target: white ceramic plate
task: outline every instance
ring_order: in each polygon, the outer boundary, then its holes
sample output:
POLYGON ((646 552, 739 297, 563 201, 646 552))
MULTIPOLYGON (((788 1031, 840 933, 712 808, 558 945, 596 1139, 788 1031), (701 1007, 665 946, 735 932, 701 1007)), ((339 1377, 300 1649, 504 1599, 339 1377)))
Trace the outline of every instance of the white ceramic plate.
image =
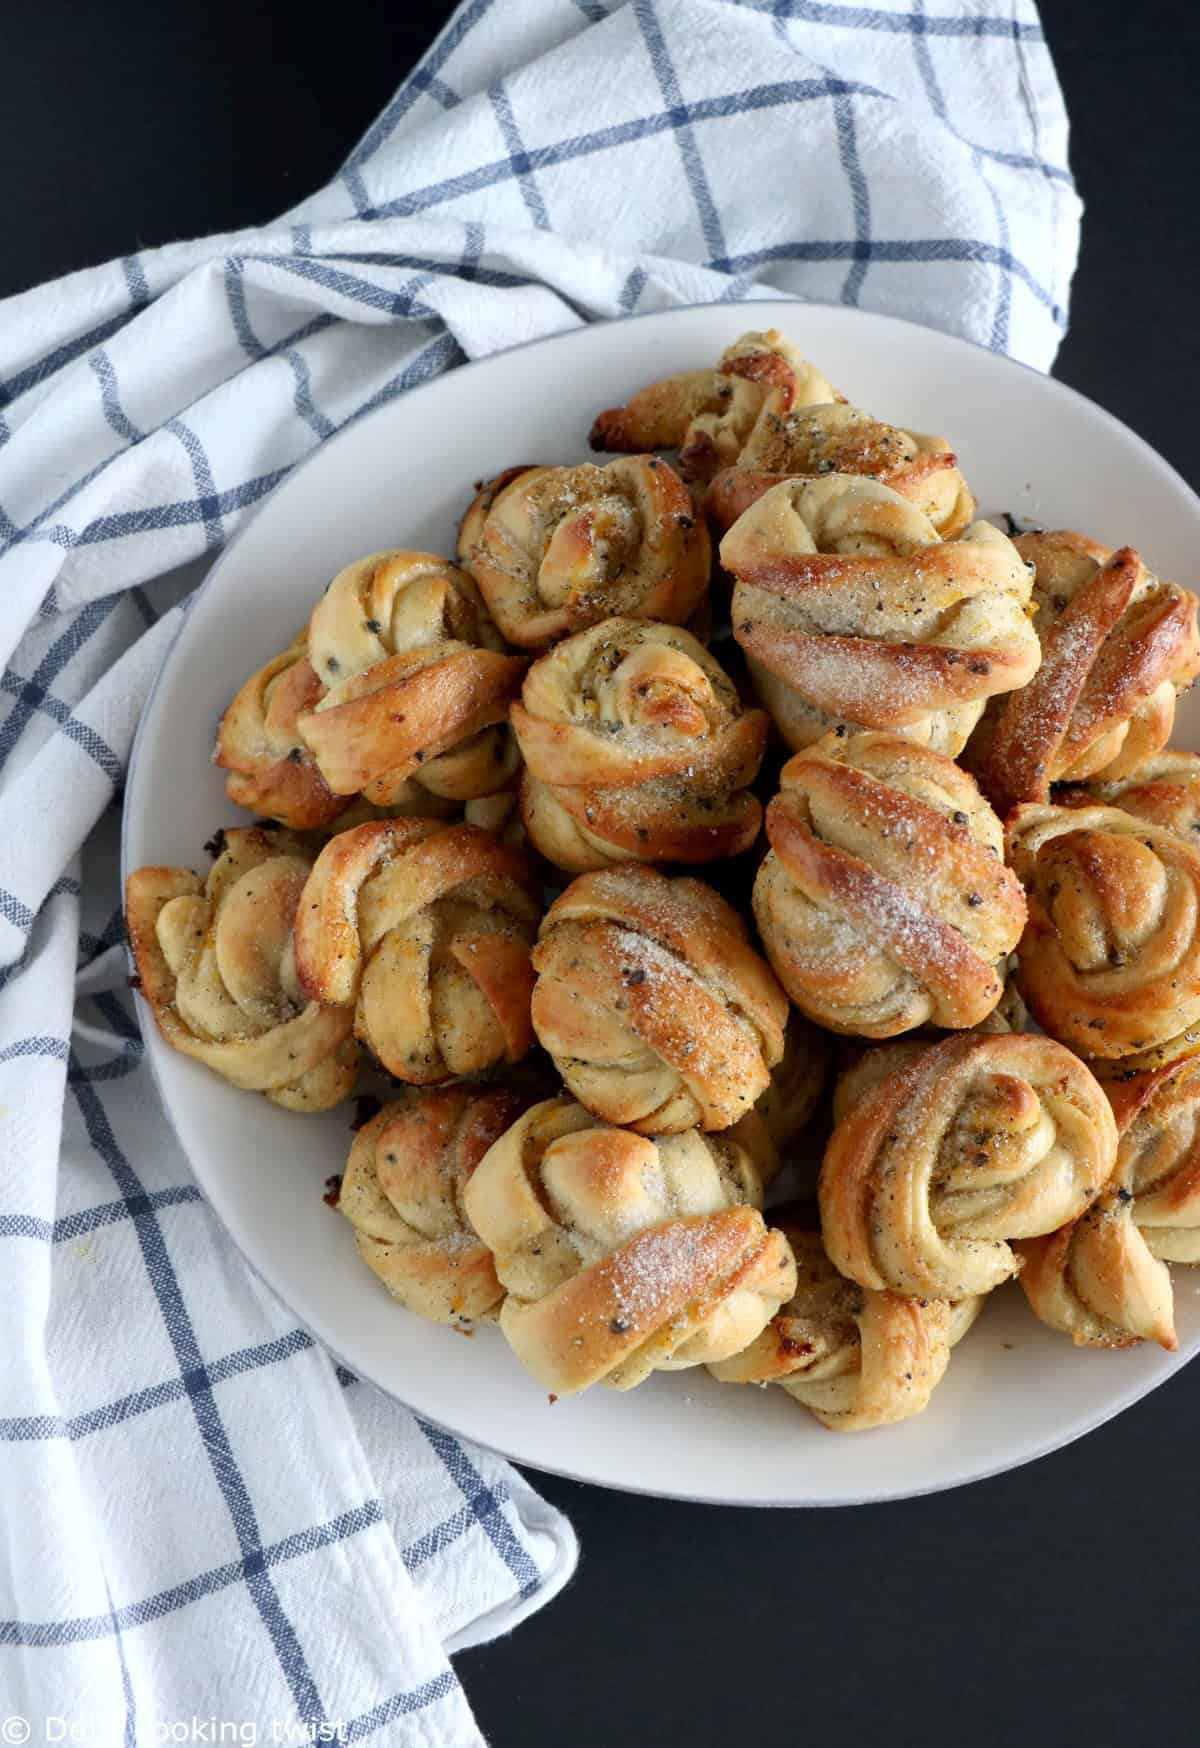
MULTIPOLYGON (((761 303, 686 309, 569 333, 457 370, 379 409, 324 446, 268 499, 214 567, 170 652, 141 724, 128 785, 123 848, 126 870, 146 863, 206 866, 201 846, 217 825, 236 820, 209 756, 217 719, 244 675, 289 641, 331 574, 359 554, 398 544, 450 553, 472 482, 515 462, 583 460, 591 417, 655 377, 709 362, 746 327, 784 327, 855 403, 904 426, 948 433, 986 511, 1009 510, 1040 525, 1078 527, 1108 543, 1135 543, 1159 571, 1189 583, 1200 538, 1200 502, 1172 469, 1127 428, 1067 388, 967 343, 889 318, 834 307, 761 303)), ((322 1117, 289 1115, 167 1049, 143 1006, 145 1041, 168 1111, 204 1190, 247 1258, 309 1328, 351 1367, 432 1420, 529 1465, 620 1488, 732 1504, 827 1505, 879 1500, 947 1488, 1032 1460, 1095 1427, 1159 1384, 1200 1347, 1200 1298, 1186 1270, 1175 1270, 1180 1348, 1174 1357, 1146 1345, 1118 1354, 1079 1350, 1035 1321, 1015 1288, 997 1292, 919 1420, 856 1437, 833 1436, 779 1391, 721 1387, 699 1370, 654 1378, 627 1395, 601 1389, 551 1406, 491 1328, 465 1339, 399 1309, 355 1255, 350 1228, 321 1201, 325 1179, 342 1168, 349 1140, 346 1108, 322 1117)), ((1200 748, 1200 711, 1184 707, 1178 740, 1200 748)))

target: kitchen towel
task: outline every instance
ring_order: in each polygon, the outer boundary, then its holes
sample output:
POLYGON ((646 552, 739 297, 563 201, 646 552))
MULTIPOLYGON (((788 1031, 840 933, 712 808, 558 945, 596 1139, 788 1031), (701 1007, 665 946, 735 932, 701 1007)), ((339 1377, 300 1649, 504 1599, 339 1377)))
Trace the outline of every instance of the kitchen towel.
POLYGON ((7 300, 0 309, 0 1251, 8 1321, 0 1377, 5 1565, 0 1593, 0 1740, 42 1740, 49 1715, 84 1723, 98 1742, 341 1740, 465 1747, 481 1740, 447 1653, 507 1629, 569 1578, 576 1554, 570 1527, 506 1464, 447 1435, 343 1373, 235 1254, 200 1195, 150 1086, 128 993, 118 889, 117 824, 130 742, 147 689, 208 563, 277 480, 343 425, 449 367, 539 335, 672 305, 783 294, 857 305, 929 323, 1047 369, 1064 328, 1081 211, 1067 165, 1067 119, 1036 10, 1027 0, 881 0, 873 5, 816 0, 467 0, 326 189, 268 228, 144 251, 7 300))

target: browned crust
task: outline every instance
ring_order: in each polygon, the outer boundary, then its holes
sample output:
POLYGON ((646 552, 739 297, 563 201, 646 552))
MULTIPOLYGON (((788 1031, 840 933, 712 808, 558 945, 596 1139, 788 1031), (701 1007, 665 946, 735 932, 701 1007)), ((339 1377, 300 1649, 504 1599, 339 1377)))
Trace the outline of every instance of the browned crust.
POLYGON ((1160 611, 1132 645, 1109 643, 1144 572, 1135 550, 1125 546, 1114 553, 1085 585, 1078 589, 1044 640, 1042 666, 1025 687, 1006 698, 980 772, 981 782, 1002 812, 1022 802, 1048 800, 1050 787, 1080 753, 1110 727, 1125 720, 1166 679, 1179 672, 1196 645, 1196 600, 1183 593, 1166 598, 1160 611), (1105 651, 1115 650, 1120 669, 1111 672, 1105 651))
POLYGON ((334 691, 326 708, 308 710, 298 718, 299 732, 317 760, 332 791, 350 797, 386 773, 390 783, 400 783, 418 771, 422 763, 457 746, 486 727, 505 720, 509 703, 518 694, 526 658, 463 645, 437 662, 421 666, 421 651, 385 658, 334 691))
POLYGON ((323 685, 304 652, 303 637, 244 681, 222 718, 213 757, 216 764, 229 772, 225 787, 231 802, 257 815, 276 819, 296 830, 317 830, 331 823, 348 806, 348 798, 333 793, 302 740, 297 721, 323 695, 323 685))

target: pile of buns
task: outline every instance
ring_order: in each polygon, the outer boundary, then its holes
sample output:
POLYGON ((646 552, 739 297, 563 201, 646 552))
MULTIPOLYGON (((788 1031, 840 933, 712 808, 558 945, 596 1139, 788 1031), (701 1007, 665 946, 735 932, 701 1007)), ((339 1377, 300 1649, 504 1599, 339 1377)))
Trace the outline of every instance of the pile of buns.
POLYGON ((1200 757, 1169 750, 1177 696, 1200 671, 1196 597, 1150 572, 1139 554, 1070 532, 1009 535, 983 520, 948 443, 868 416, 776 332, 745 334, 711 367, 656 383, 594 421, 592 447, 617 455, 602 465, 514 466, 475 491, 454 559, 400 549, 360 558, 333 579, 295 640, 243 684, 222 719, 214 757, 252 822, 217 832, 209 874, 145 867, 128 879, 127 922, 141 989, 168 1041, 231 1082, 295 1112, 325 1110, 367 1085, 387 1094, 355 1131, 337 1200, 365 1263, 411 1312, 465 1329, 490 1319, 553 1400, 599 1383, 629 1389, 657 1370, 704 1366, 721 1383, 776 1383, 829 1428, 873 1428, 920 1412, 991 1291, 1016 1278, 1034 1315, 1082 1345, 1175 1344, 1170 1265, 1200 1262, 1200 757))

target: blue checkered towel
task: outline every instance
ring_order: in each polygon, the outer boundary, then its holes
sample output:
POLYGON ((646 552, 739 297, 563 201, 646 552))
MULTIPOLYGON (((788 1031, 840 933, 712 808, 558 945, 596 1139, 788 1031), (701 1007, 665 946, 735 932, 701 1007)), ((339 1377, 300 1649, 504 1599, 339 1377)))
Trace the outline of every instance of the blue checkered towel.
POLYGON ((4 1570, 0 1582, 0 1710, 29 1717, 35 1742, 49 1713, 89 1724, 95 1743, 149 1743, 189 1717, 255 1726, 266 1741, 273 1720, 342 1725, 343 1740, 464 1746, 480 1740, 446 1653, 507 1628, 564 1582, 575 1560, 571 1531, 513 1471, 346 1378, 232 1252, 194 1184, 149 1086, 125 988, 115 833, 125 761, 141 704, 203 566, 289 468, 344 423, 461 360, 587 321, 689 302, 787 292, 921 319, 1047 368, 1063 329, 1079 228, 1061 97, 1030 0, 828 0, 522 0, 520 7, 468 0, 327 189, 269 228, 138 254, 10 300, 0 312, 0 1249, 7 1317, 0 1372, 4 1570))

